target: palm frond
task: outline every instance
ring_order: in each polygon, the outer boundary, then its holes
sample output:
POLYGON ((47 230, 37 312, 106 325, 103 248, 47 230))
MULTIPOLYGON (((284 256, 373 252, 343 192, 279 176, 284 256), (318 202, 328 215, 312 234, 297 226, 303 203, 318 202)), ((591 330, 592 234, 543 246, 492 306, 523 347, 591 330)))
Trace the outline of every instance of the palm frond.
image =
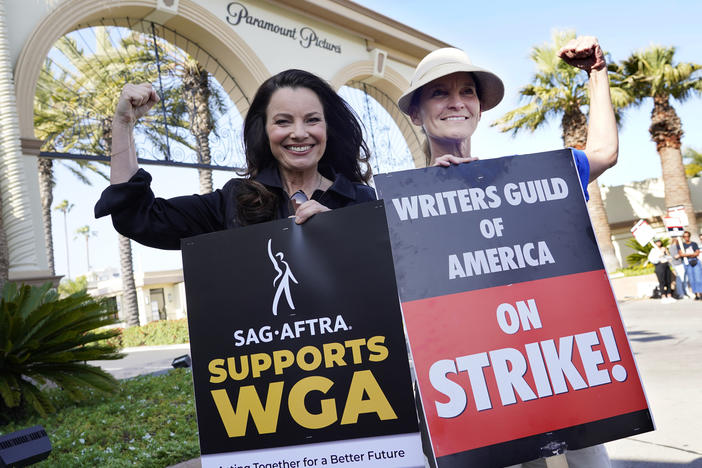
POLYGON ((110 391, 115 388, 115 379, 101 369, 88 365, 85 361, 123 358, 115 347, 102 340, 116 336, 120 331, 104 329, 118 322, 113 317, 114 312, 104 301, 92 299, 84 290, 61 299, 49 283, 39 287, 22 286, 18 287, 12 283, 6 283, 0 304, 0 396, 5 407, 15 407, 23 403, 43 415, 52 410, 51 402, 42 394, 42 387, 50 381, 63 388, 71 399, 83 398, 87 390, 110 391))

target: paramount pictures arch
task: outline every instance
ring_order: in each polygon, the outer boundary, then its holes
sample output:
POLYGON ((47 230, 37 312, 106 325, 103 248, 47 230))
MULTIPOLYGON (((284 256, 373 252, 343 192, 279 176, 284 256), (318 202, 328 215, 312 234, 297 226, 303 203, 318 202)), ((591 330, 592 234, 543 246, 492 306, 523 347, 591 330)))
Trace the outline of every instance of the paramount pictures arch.
POLYGON ((185 44, 174 43, 199 60, 198 53, 202 50, 209 59, 201 63, 228 92, 241 92, 247 99, 232 99, 242 116, 246 113, 249 101, 262 81, 285 68, 301 68, 311 71, 328 80, 336 90, 345 85, 364 90, 375 97, 397 123, 417 167, 424 166, 423 144, 425 139, 394 104, 408 84, 415 65, 429 52, 447 44, 347 0, 320 0, 315 2, 304 0, 197 0, 47 0, 31 2, 0 0, 0 49, 0 60, 10 63, 14 80, 14 95, 1 101, 3 117, 2 160, 3 217, 10 253, 10 281, 42 282, 51 279, 43 235, 37 171, 37 160, 42 142, 35 138, 33 123, 33 107, 36 85, 45 57, 59 38, 78 28, 109 23, 126 27, 125 17, 137 22, 151 22, 173 31, 186 40, 185 44), (234 77, 237 86, 227 87, 226 79, 234 77))

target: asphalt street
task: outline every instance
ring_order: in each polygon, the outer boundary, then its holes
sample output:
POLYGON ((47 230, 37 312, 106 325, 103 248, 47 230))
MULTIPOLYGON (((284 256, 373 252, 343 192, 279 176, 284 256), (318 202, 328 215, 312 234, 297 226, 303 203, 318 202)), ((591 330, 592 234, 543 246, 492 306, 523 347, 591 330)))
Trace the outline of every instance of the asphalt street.
POLYGON ((620 303, 620 309, 636 359, 656 427, 656 431, 608 443, 606 446, 615 468, 669 468, 686 466, 702 467, 702 302, 687 299, 671 303, 663 303, 659 300, 639 300, 620 303))
POLYGON ((110 373, 116 378, 123 379, 145 374, 150 374, 167 370, 172 368, 172 362, 174 358, 190 353, 188 344, 180 345, 139 347, 133 348, 125 348, 122 352, 126 354, 124 358, 118 360, 102 361, 91 361, 90 364, 99 366, 110 373))
MULTIPOLYGON (((661 468, 702 467, 702 301, 685 300, 669 303, 649 299, 626 301, 619 305, 657 429, 651 432, 605 444, 615 468, 661 468)), ((173 358, 189 353, 188 345, 128 349, 126 358, 118 361, 95 362, 118 378, 123 378, 170 369, 173 358)), ((193 460, 189 466, 196 466, 200 460, 193 460)))

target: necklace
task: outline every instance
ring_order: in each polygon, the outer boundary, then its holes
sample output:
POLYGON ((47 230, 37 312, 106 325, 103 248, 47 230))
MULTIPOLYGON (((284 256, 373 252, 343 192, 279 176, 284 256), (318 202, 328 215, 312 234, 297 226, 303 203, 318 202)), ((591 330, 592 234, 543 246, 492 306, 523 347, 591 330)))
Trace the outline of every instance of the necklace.
MULTIPOLYGON (((301 189, 289 196, 290 200, 298 204, 304 203, 310 199, 305 192, 301 189)), ((312 195, 316 191, 320 189, 321 186, 324 179, 322 175, 318 171, 318 183, 316 188, 312 191, 312 195)), ((287 189, 288 193, 289 193, 290 189, 287 189)))

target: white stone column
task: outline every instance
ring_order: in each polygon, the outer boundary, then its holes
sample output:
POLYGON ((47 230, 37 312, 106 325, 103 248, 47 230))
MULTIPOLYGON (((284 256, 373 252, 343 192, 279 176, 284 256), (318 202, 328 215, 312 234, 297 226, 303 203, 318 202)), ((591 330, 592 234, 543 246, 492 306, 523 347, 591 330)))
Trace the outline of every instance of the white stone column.
POLYGON ((7 33, 5 9, 5 0, 0 0, 0 189, 2 193, 3 208, 2 212, 4 225, 8 240, 10 267, 10 279, 31 277, 46 276, 48 272, 46 265, 40 265, 39 259, 44 257, 37 250, 35 222, 32 217, 40 214, 32 212, 32 203, 27 188, 27 176, 36 176, 26 174, 26 166, 21 148, 19 127, 12 71, 12 65, 9 54, 9 42, 7 33))

